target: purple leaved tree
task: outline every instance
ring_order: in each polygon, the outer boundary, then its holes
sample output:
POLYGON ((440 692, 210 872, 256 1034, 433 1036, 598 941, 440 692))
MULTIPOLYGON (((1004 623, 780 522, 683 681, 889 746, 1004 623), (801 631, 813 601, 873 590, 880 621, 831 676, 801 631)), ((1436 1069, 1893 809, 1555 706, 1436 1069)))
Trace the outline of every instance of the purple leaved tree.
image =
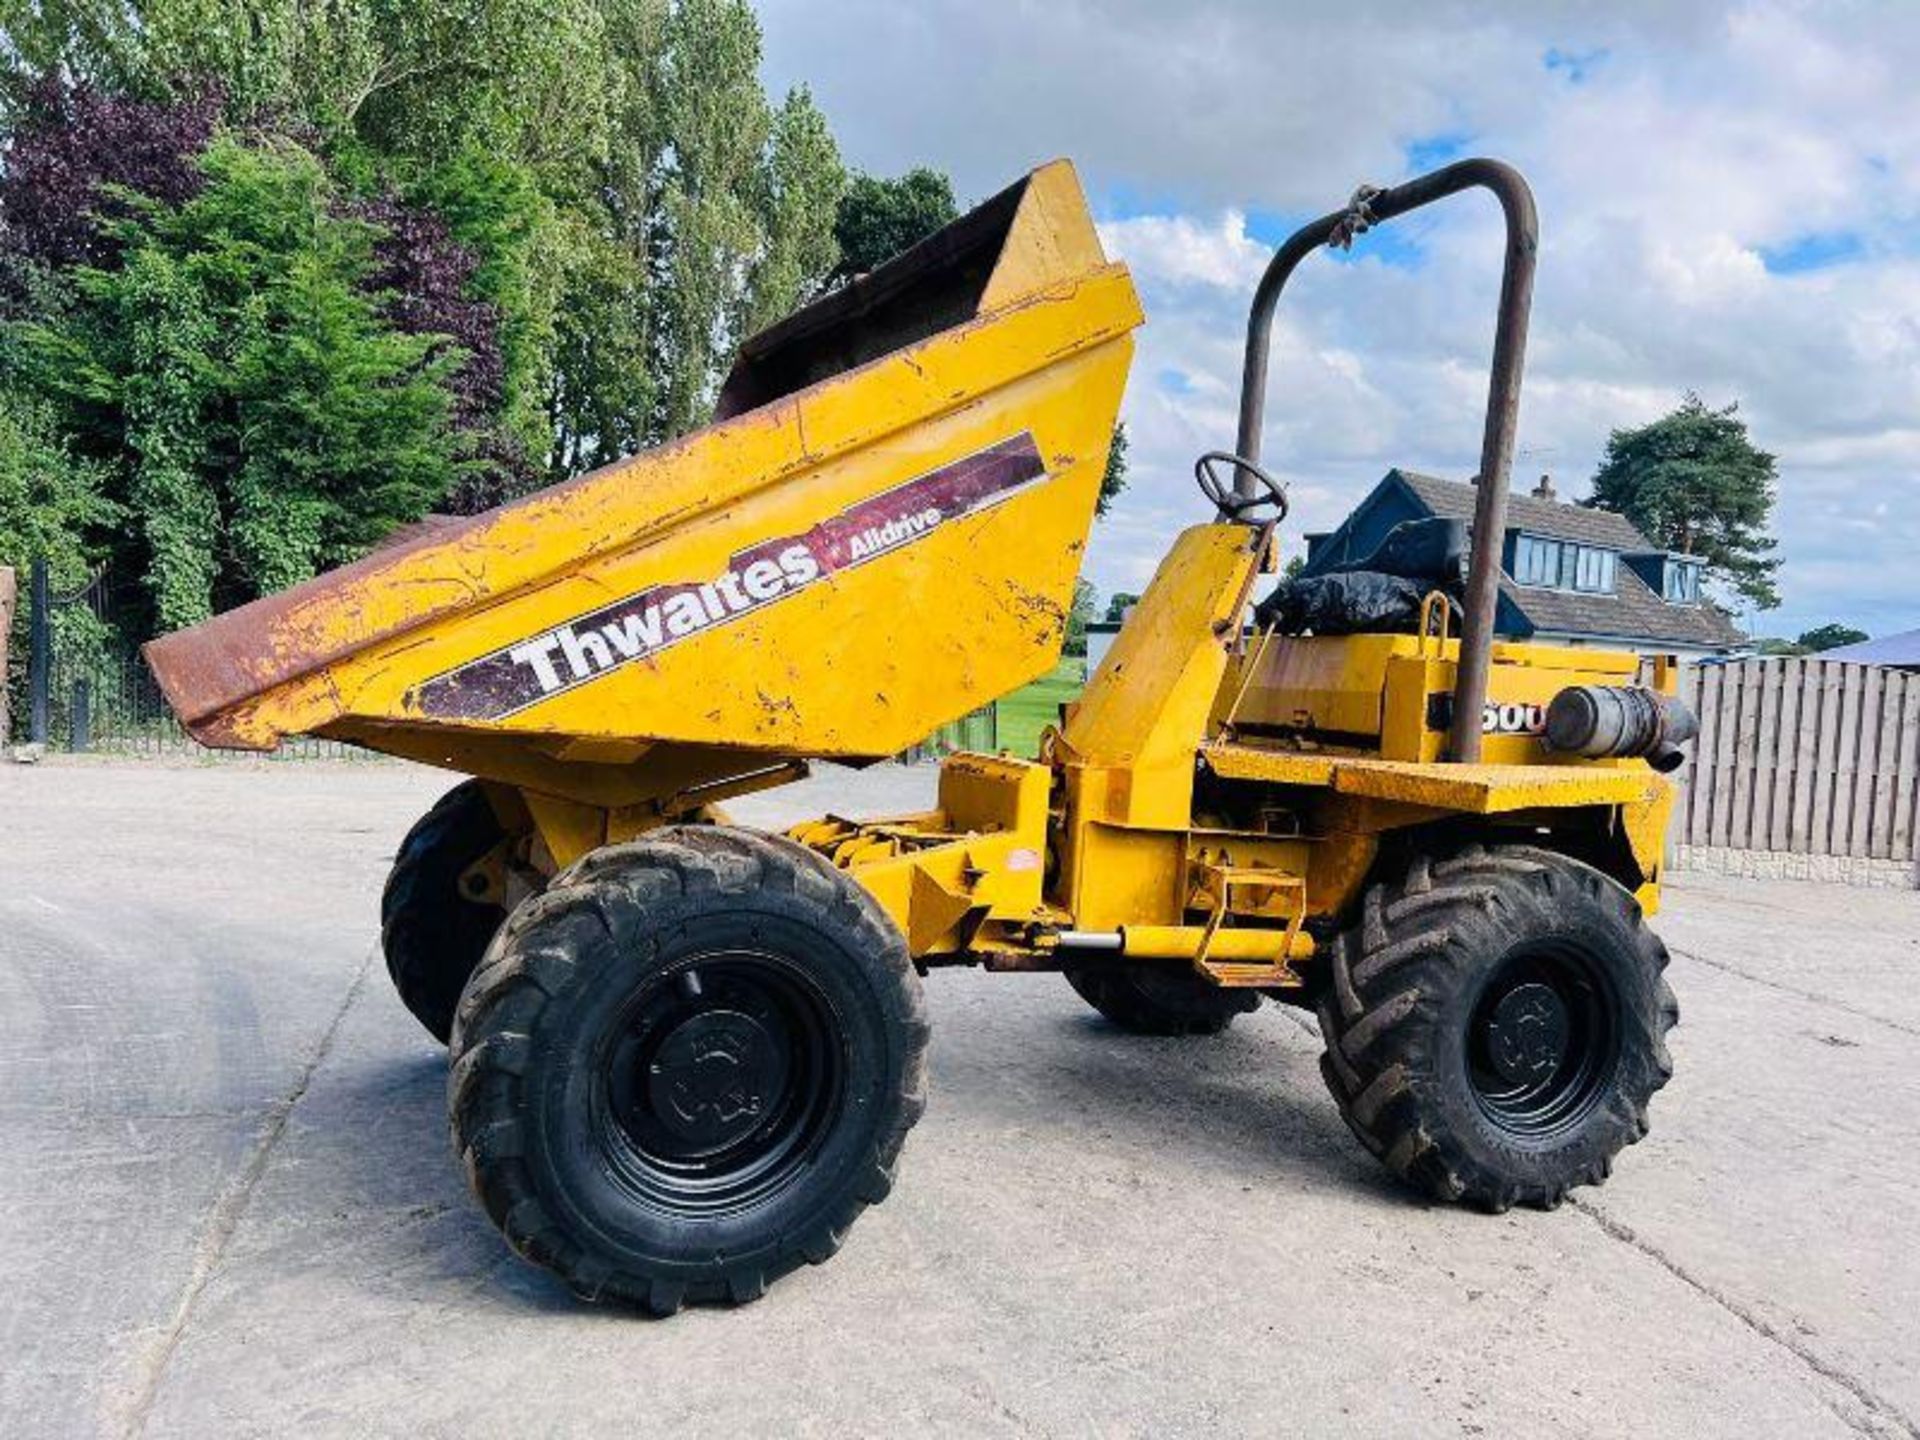
POLYGON ((111 263, 117 252, 117 241, 101 222, 126 214, 126 203, 112 193, 119 186, 167 204, 179 204, 198 191, 202 178, 195 162, 214 131, 224 100, 217 86, 188 87, 183 99, 162 103, 116 97, 84 85, 70 86, 51 76, 36 85, 15 128, 0 176, 0 246, 11 256, 51 268, 111 263))

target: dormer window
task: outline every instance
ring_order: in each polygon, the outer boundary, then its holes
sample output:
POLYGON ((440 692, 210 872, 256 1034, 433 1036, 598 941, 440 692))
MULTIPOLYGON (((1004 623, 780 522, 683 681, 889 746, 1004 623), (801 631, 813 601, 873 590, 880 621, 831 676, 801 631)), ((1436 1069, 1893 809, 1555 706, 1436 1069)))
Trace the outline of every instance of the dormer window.
POLYGON ((1521 533, 1516 539, 1513 574, 1516 582, 1522 585, 1571 590, 1590 593, 1612 593, 1615 589, 1618 553, 1610 549, 1521 533))
POLYGON ((1700 561, 1675 556, 1669 558, 1665 567, 1664 599, 1672 603, 1694 603, 1700 601, 1704 566, 1700 561))

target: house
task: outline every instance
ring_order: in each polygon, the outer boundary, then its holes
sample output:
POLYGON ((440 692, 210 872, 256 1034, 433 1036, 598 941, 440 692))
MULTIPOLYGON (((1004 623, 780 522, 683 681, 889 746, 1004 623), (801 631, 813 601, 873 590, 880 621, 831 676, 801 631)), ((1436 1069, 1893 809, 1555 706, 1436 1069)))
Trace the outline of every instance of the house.
POLYGON ((1098 668, 1123 625, 1121 621, 1100 620, 1089 622, 1086 628, 1086 646, 1085 665, 1089 676, 1098 668))
POLYGON ((1823 660, 1837 660, 1884 666, 1908 672, 1920 673, 1920 628, 1827 650, 1814 657, 1823 660))
MULTIPOLYGON (((1502 544, 1503 570, 1495 628, 1501 635, 1558 644, 1604 646, 1699 657, 1724 655, 1747 647, 1746 637, 1702 594, 1703 562, 1659 549, 1622 515, 1561 501, 1544 475, 1535 491, 1510 495, 1502 544)), ((1438 517, 1472 523, 1476 485, 1392 469, 1334 532, 1309 535, 1304 574, 1313 575, 1366 557, 1403 521, 1438 517)))

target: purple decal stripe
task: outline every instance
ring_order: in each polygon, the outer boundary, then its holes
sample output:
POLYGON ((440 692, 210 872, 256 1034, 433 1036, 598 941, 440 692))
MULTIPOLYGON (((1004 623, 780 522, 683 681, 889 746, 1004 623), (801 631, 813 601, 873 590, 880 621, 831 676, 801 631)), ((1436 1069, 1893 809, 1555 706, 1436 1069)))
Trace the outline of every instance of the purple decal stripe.
POLYGON ((1031 433, 1023 433, 854 505, 800 535, 770 539, 736 553, 725 571, 706 582, 674 582, 655 585, 426 681, 409 698, 420 712, 437 718, 484 720, 501 718, 773 603, 827 577, 917 541, 947 521, 985 509, 1047 475, 1031 433))

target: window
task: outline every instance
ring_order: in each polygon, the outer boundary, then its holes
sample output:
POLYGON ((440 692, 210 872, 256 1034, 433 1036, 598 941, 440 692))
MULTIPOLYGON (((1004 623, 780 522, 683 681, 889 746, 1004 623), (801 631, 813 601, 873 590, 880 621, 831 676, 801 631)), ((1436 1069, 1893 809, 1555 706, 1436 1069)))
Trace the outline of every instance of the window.
POLYGON ((1617 553, 1612 550, 1525 534, 1517 536, 1514 564, 1514 579, 1518 584, 1596 593, 1610 593, 1615 589, 1617 553))
POLYGON ((1574 588, 1585 592, 1608 593, 1614 589, 1615 554, 1611 551, 1590 547, 1577 547, 1577 568, 1574 588))
POLYGON ((1559 583, 1562 545, 1558 542, 1524 534, 1518 537, 1516 550, 1515 579, 1519 584, 1553 586, 1559 583))
POLYGON ((1701 587, 1703 568, 1701 563, 1675 557, 1668 560, 1665 573, 1665 598, 1671 603, 1696 603, 1701 597, 1701 587))

